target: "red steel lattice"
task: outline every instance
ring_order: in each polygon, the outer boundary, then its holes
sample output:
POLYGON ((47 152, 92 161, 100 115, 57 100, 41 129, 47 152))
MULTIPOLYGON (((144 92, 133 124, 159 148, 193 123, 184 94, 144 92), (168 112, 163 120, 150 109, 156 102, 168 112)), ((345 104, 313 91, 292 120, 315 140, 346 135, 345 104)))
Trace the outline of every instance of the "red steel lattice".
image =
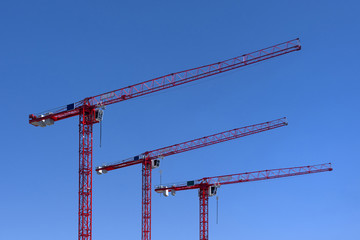
POLYGON ((200 240, 208 240, 208 233, 209 235, 208 226, 208 211, 209 201, 208 186, 204 185, 204 186, 199 188, 199 218, 200 240))
MULTIPOLYGON (((151 151, 149 151, 129 159, 124 160, 120 162, 104 165, 96 168, 96 171, 100 174, 117 169, 142 163, 142 240, 151 240, 151 187, 152 160, 163 157, 184 152, 230 140, 266 131, 288 125, 286 118, 281 118, 272 121, 248 126, 227 131, 200 138, 151 151)), ((203 221, 201 222, 203 231, 201 232, 205 233, 207 228, 207 215, 202 216, 203 221)), ((207 205, 202 205, 201 211, 205 214, 207 210, 207 205)), ((202 202, 208 202, 205 198, 202 202)))
POLYGON ((177 191, 193 189, 197 189, 205 184, 209 186, 215 185, 219 186, 222 185, 246 182, 265 180, 283 177, 302 175, 312 173, 316 173, 330 171, 332 170, 331 163, 326 163, 322 164, 296 167, 265 170, 235 174, 225 175, 213 177, 208 177, 196 180, 179 183, 170 184, 158 186, 155 187, 155 191, 160 192, 166 190, 173 190, 177 191), (191 185, 188 183, 191 182, 191 185))
POLYGON ((35 126, 45 127, 53 124, 57 121, 75 116, 80 115, 79 138, 80 145, 79 152, 79 228, 79 240, 89 240, 92 238, 91 234, 92 196, 92 171, 88 169, 92 164, 92 147, 93 143, 92 134, 92 125, 100 121, 94 121, 94 114, 93 110, 100 107, 142 96, 155 92, 173 87, 225 72, 269 59, 301 49, 299 39, 295 39, 266 48, 223 61, 187 70, 174 73, 119 89, 87 98, 83 100, 47 111, 36 114, 29 114, 29 123, 35 126))
POLYGON ((93 170, 92 161, 92 157, 93 131, 92 131, 94 120, 94 111, 90 108, 83 107, 80 115, 79 122, 79 206, 78 215, 79 213, 78 229, 79 239, 86 240, 91 240, 92 232, 92 168, 93 170))
POLYGON ((246 66, 269 59, 289 53, 300 50, 301 48, 299 38, 292 40, 253 52, 226 60, 211 64, 191 69, 170 74, 143 82, 119 89, 94 96, 74 103, 74 109, 69 110, 67 105, 45 112, 30 115, 29 123, 36 122, 50 118, 56 121, 79 115, 81 107, 87 102, 93 106, 104 106, 127 100, 145 95, 162 90, 170 88, 225 72, 246 66))
POLYGON ((108 171, 133 165, 142 163, 143 159, 155 159, 164 157, 188 151, 196 149, 239 138, 270 130, 288 125, 286 117, 274 120, 258 124, 251 125, 226 131, 219 133, 192 140, 162 148, 146 152, 131 158, 126 159, 118 162, 112 163, 97 167, 95 171, 108 171))
MULTIPOLYGON (((200 212, 199 216, 200 240, 208 240, 209 236, 208 213, 209 195, 210 187, 215 188, 219 187, 221 185, 238 183, 245 182, 265 180, 308 174, 324 172, 328 171, 332 171, 331 163, 326 163, 317 165, 286 168, 275 169, 258 171, 245 173, 226 175, 219 176, 215 177, 209 177, 191 181, 181 183, 161 185, 155 186, 155 191, 159 193, 169 192, 171 191, 175 196, 175 192, 178 191, 194 189, 199 189, 199 199, 200 203, 199 208, 200 212)), ((216 191, 212 194, 215 195, 216 191)))
POLYGON ((145 160, 142 165, 142 236, 141 240, 150 240, 151 238, 151 173, 152 169, 151 162, 150 160, 145 160))

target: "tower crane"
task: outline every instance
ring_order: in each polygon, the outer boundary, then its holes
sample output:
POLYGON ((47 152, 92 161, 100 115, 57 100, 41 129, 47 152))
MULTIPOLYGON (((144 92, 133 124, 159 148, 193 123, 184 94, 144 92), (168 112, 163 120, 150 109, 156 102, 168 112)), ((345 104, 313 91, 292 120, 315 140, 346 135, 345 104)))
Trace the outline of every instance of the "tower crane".
POLYGON ((97 173, 100 174, 106 173, 113 170, 138 164, 142 164, 142 239, 151 240, 151 195, 152 169, 160 166, 160 159, 172 155, 208 146, 246 136, 266 131, 288 125, 286 118, 282 118, 271 121, 234 129, 185 142, 154 150, 145 152, 122 161, 97 167, 96 168, 97 173))
POLYGON ((93 156, 93 125, 102 121, 104 107, 116 103, 142 96, 184 84, 246 66, 292 52, 300 50, 301 47, 299 39, 294 39, 286 42, 226 60, 183 71, 173 73, 129 86, 94 96, 47 111, 29 115, 29 123, 37 127, 44 127, 52 125, 57 121, 72 117, 79 116, 79 179, 78 240, 92 240, 92 178, 93 156))
POLYGON ((301 175, 321 172, 332 171, 331 163, 327 163, 323 164, 306 166, 265 170, 235 174, 212 177, 206 177, 201 179, 175 184, 161 185, 155 186, 155 191, 163 194, 168 197, 170 192, 174 197, 177 191, 198 189, 199 193, 200 223, 199 225, 200 229, 200 240, 208 240, 209 238, 208 208, 209 204, 209 197, 216 195, 217 189, 222 185, 256 181, 301 175))

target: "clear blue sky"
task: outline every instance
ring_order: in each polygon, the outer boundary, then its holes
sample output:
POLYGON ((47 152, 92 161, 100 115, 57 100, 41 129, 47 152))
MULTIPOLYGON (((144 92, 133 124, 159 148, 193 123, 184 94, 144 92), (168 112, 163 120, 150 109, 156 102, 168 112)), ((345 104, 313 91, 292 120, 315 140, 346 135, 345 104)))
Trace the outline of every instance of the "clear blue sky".
MULTIPOLYGON (((219 224, 215 224, 216 198, 210 198, 210 239, 346 239, 356 239, 360 230, 359 95, 360 86, 359 49, 359 1, 180 1, 4 1, 0 2, 0 68, 2 113, 1 162, 0 239, 60 240, 77 238, 78 178, 78 118, 73 118, 58 122, 48 128, 36 128, 28 124, 28 114, 64 105, 100 93, 136 83, 169 73, 215 62, 298 37, 304 47, 300 51, 193 84, 109 106, 106 111, 103 128, 103 146, 99 149, 99 125, 95 125, 94 142, 94 165, 120 160, 143 152, 225 130, 287 116, 290 124, 286 127, 166 158, 161 163, 164 183, 188 180, 209 176, 267 169, 333 162, 334 172, 225 186, 219 192, 219 224)), ((94 174, 93 221, 93 240, 140 239, 141 221, 141 166, 134 166, 99 176, 94 174)), ((175 197, 165 198, 153 193, 153 205, 152 238, 158 240, 198 239, 198 199, 196 191, 183 191, 175 197)), ((153 183, 159 184, 159 169, 155 169, 153 183)))

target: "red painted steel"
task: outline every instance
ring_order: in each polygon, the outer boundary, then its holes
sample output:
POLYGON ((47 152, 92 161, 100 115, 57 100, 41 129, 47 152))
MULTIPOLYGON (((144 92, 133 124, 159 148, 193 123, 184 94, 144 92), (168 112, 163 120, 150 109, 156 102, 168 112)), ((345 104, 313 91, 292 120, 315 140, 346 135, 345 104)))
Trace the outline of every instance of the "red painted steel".
POLYGON ((95 118, 93 108, 84 106, 81 110, 79 121, 79 208, 78 212, 79 216, 78 227, 78 239, 83 240, 92 240, 92 171, 93 167, 92 164, 93 132, 92 130, 95 118))
POLYGON ((199 219, 200 225, 199 223, 200 233, 200 240, 208 240, 209 236, 208 225, 209 227, 208 220, 208 211, 209 201, 208 186, 206 185, 204 185, 199 188, 199 219))
POLYGON ((199 189, 200 211, 200 240, 209 240, 208 231, 209 228, 208 223, 208 205, 209 189, 211 186, 220 187, 220 185, 231 184, 245 182, 265 180, 286 177, 302 175, 330 171, 332 171, 331 163, 326 163, 324 164, 287 168, 274 169, 243 173, 237 174, 225 175, 213 177, 208 177, 192 181, 174 184, 161 185, 155 186, 155 191, 159 193, 166 191, 178 191, 194 189, 199 189))
POLYGON ((217 186, 236 183, 256 181, 263 180, 300 175, 330 171, 332 171, 331 163, 326 163, 322 164, 297 167, 266 170, 236 174, 218 176, 214 177, 210 177, 194 180, 194 184, 190 185, 186 182, 164 185, 155 187, 155 191, 160 192, 167 190, 172 191, 170 190, 178 191, 194 189, 198 189, 205 184, 209 186, 217 185, 217 186))
MULTIPOLYGON (((163 157, 188 151, 226 141, 266 131, 288 125, 286 118, 281 118, 272 121, 248 126, 227 131, 185 142, 167 147, 149 151, 134 157, 116 163, 104 165, 96 168, 96 171, 100 174, 117 169, 142 163, 142 240, 151 240, 151 166, 152 168, 151 161, 163 157)), ((203 217, 204 221, 202 221, 202 229, 207 229, 207 223, 207 215, 203 217)), ((206 212, 207 207, 202 209, 206 212)), ((207 201, 206 199, 202 201, 207 201)))
POLYGON ((41 113, 36 114, 32 114, 28 117, 30 123, 36 122, 50 118, 57 121, 81 114, 79 110, 85 102, 89 102, 93 106, 99 107, 108 105, 127 100, 177 86, 211 76, 246 66, 282 55, 299 50, 301 49, 299 38, 295 39, 253 52, 215 63, 170 74, 133 85, 87 98, 78 102, 74 103, 75 109, 68 110, 67 105, 41 113), (41 117, 41 116, 51 112, 49 115, 41 117))
POLYGON ((142 236, 141 240, 150 240, 151 238, 151 179, 151 173, 152 169, 151 160, 145 160, 142 165, 142 236))
POLYGON ((288 125, 286 117, 266 122, 247 126, 230 130, 215 134, 192 140, 162 148, 146 152, 132 158, 129 158, 122 161, 109 164, 102 166, 96 168, 96 171, 109 171, 120 168, 127 167, 133 165, 142 163, 144 158, 152 159, 156 159, 192 150, 235 139, 270 130, 288 125))
POLYGON ((289 41, 237 57, 216 63, 175 73, 170 74, 123 88, 87 98, 69 105, 62 106, 51 110, 36 114, 29 114, 29 123, 35 126, 43 126, 52 125, 53 122, 80 115, 79 134, 79 140, 80 144, 79 153, 79 179, 80 183, 79 188, 79 239, 91 239, 92 189, 92 171, 88 169, 92 164, 92 125, 98 121, 94 121, 94 109, 104 106, 142 96, 155 92, 177 86, 211 76, 249 65, 282 55, 301 49, 299 38, 289 41))

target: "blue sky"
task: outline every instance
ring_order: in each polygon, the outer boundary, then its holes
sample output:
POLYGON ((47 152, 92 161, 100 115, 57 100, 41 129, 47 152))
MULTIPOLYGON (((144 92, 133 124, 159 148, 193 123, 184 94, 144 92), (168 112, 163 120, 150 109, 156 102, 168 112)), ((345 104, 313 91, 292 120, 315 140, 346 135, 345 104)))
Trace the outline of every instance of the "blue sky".
MULTIPOLYGON (((287 116, 289 121, 289 126, 169 157, 160 162, 164 183, 197 179, 203 177, 257 170, 333 162, 334 172, 225 186, 219 190, 219 224, 216 224, 216 198, 210 198, 210 239, 240 238, 249 239, 356 239, 360 225, 359 156, 359 61, 359 4, 355 1, 157 1, 13 1, 0 2, 0 58, 1 100, 3 107, 1 148, 2 160, 0 215, 0 238, 10 240, 24 239, 77 239, 78 179, 78 120, 74 118, 56 122, 54 126, 39 129, 28 124, 28 115, 77 101, 87 97, 143 81, 166 74, 215 62, 298 37, 302 44, 302 50, 261 63, 191 84, 110 106, 105 111, 101 149, 99 145, 99 125, 94 126, 94 165, 120 160, 150 150, 234 128, 287 116)), ((93 221, 93 239, 139 239, 141 227, 141 166, 134 166, 99 176, 94 174, 93 221)), ((182 191, 175 197, 165 198, 153 193, 152 239, 198 239, 198 200, 196 191, 182 191)), ((159 184, 159 168, 153 171, 153 184, 159 184)))

